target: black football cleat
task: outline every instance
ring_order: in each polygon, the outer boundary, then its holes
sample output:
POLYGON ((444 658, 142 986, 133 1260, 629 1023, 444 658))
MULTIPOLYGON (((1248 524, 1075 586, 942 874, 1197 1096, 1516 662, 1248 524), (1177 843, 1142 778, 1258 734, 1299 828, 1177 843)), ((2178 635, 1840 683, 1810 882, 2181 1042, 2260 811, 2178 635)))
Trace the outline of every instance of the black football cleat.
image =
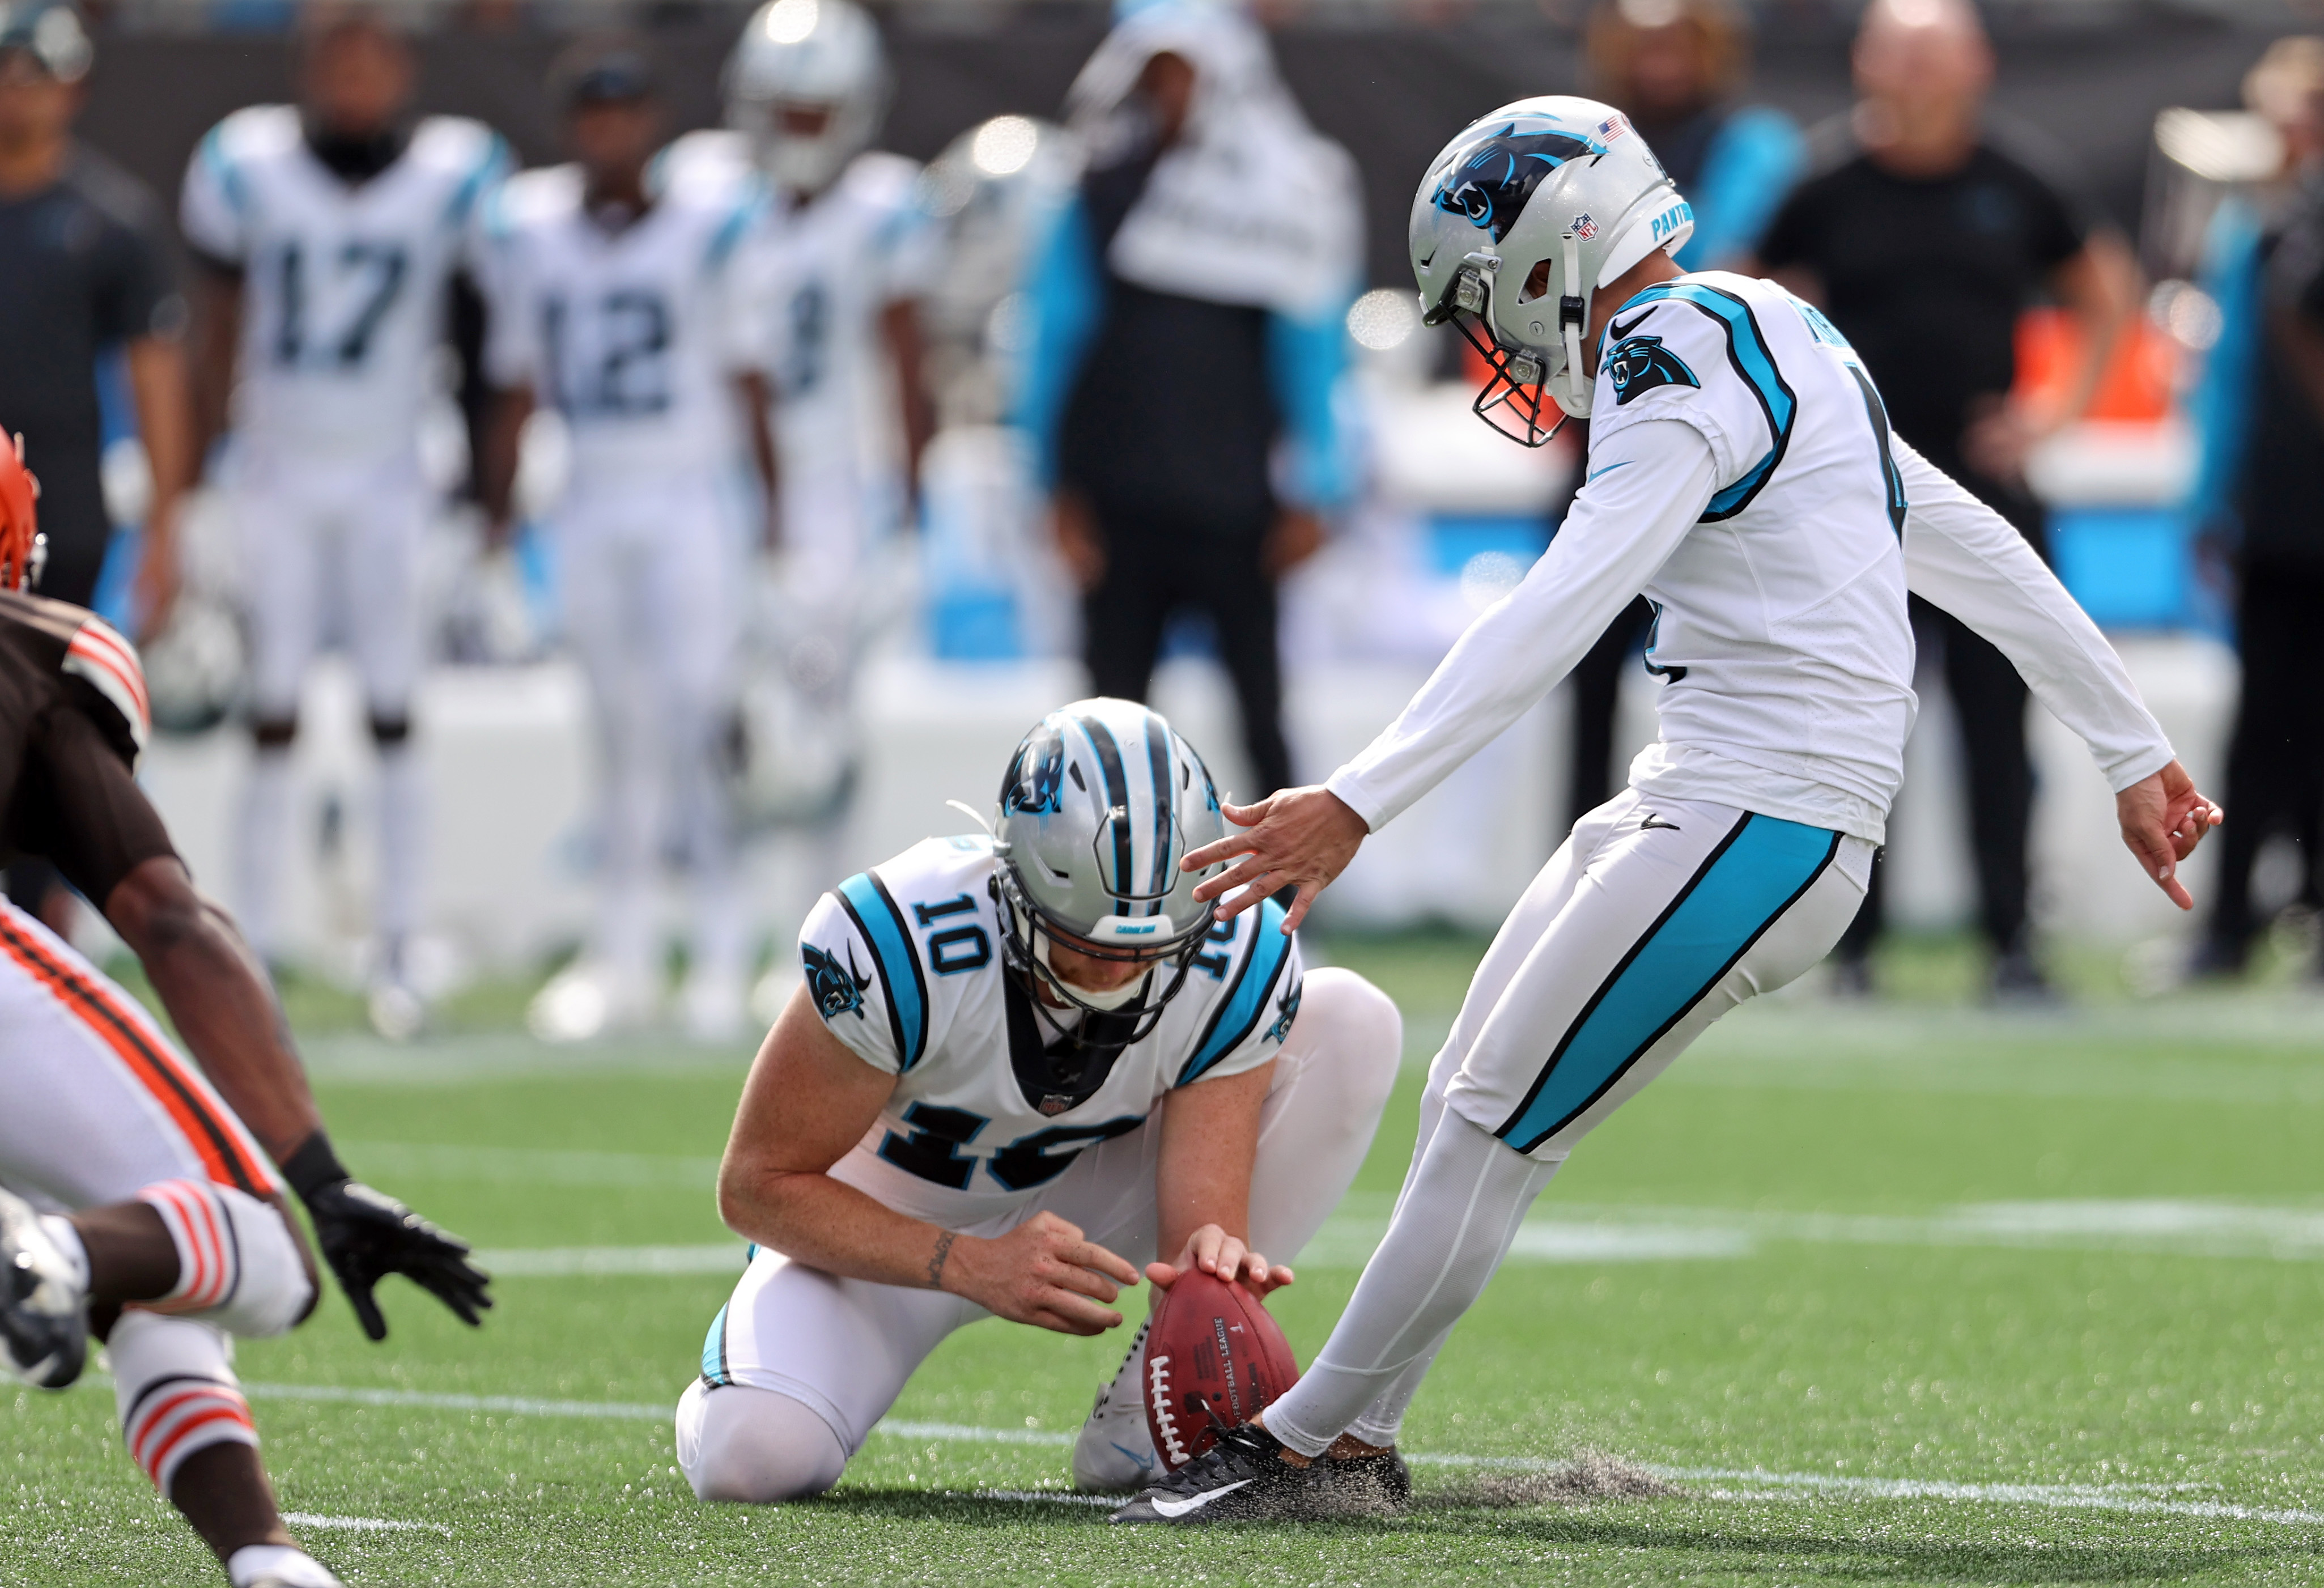
POLYGON ((1284 1459, 1286 1448, 1260 1425, 1248 1424, 1222 1431, 1213 1447, 1144 1491, 1110 1517, 1116 1523, 1189 1523, 1223 1520, 1289 1519, 1306 1515, 1319 1463, 1302 1468, 1284 1459))
POLYGON ((60 1390, 75 1382, 85 1366, 88 1343, 85 1289, 27 1202, 0 1189, 0 1359, 19 1380, 36 1387, 60 1390))

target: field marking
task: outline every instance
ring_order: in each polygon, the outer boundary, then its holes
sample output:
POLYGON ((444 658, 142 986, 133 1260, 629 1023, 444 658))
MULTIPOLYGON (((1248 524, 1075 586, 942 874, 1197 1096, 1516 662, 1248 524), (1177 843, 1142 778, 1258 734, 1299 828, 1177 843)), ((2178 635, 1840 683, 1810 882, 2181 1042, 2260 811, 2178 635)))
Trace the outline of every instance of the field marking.
POLYGON ((454 1529, 444 1524, 410 1520, 298 1512, 284 1512, 281 1519, 290 1526, 309 1529, 371 1531, 430 1531, 450 1537, 454 1529))
MULTIPOLYGON (((1874 1499, 1935 1499, 1968 1502, 2264 1522, 2302 1527, 2324 1524, 2324 1510, 2255 1507, 2227 1501, 2154 1499, 2151 1486, 2045 1485, 1896 1479, 1745 1469, 1647 1466, 1646 1470, 1670 1481, 1743 1484, 1751 1488, 1696 1491, 1690 1498, 1720 1500, 1764 1500, 1768 1490, 1874 1499)), ((303 1385, 244 1384, 252 1398, 619 1420, 669 1420, 675 1405, 579 1401, 303 1385)), ((1073 1444, 1076 1436, 1065 1432, 890 1419, 874 1426, 872 1435, 910 1440, 1015 1445, 1064 1446, 1073 1444)), ((1412 1465, 1547 1471, 1566 1464, 1548 1458, 1414 1452, 1406 1456, 1412 1465)), ((1119 1503, 1115 1500, 1047 1491, 973 1491, 973 1498, 1083 1504, 1119 1503)), ((302 1526, 426 1528, 433 1524, 299 1518, 302 1526)))
MULTIPOLYGON (((1792 1213, 1711 1208, 1568 1204, 1526 1219, 1509 1249, 1509 1260, 1545 1265, 1747 1259, 1771 1244, 2061 1250, 2299 1262, 2324 1261, 2324 1210, 2161 1197, 2146 1199, 2068 1199, 1966 1205, 1925 1214, 1792 1213)), ((476 1252, 475 1261, 498 1279, 741 1274, 746 1254, 741 1242, 493 1249, 476 1252)), ((1320 1269, 1361 1267, 1386 1233, 1390 1196, 1358 1192, 1325 1224, 1297 1262, 1320 1269)))

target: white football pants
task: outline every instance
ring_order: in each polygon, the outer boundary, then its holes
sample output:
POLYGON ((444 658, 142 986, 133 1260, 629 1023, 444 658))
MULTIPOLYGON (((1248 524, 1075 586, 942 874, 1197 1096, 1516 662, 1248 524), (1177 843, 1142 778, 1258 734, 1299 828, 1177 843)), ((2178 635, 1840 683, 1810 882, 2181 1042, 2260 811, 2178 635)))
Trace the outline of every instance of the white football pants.
MULTIPOLYGON (((412 457, 282 458, 254 449, 238 459, 230 495, 238 531, 240 571, 250 642, 251 708, 258 722, 295 719, 307 672, 331 636, 340 636, 361 678, 368 712, 374 722, 407 723, 425 651, 419 597, 420 548, 429 504, 428 488, 412 457)), ((241 926, 263 956, 279 950, 278 898, 293 829, 288 747, 261 747, 244 789, 237 845, 235 904, 241 926)), ((409 739, 379 744, 378 823, 382 855, 374 904, 375 928, 387 945, 400 944, 417 925, 424 845, 420 775, 409 739)))
POLYGON ((296 1241, 272 1199, 281 1196, 281 1181, 247 1131, 194 1066, 180 1056, 144 1008, 28 914, 0 900, 0 1182, 46 1212, 60 1213, 141 1199, 156 1207, 180 1251, 180 1283, 168 1297, 124 1314, 108 1341, 124 1436, 133 1455, 164 1494, 185 1458, 216 1443, 257 1444, 254 1426, 233 1376, 225 1331, 276 1334, 303 1315, 313 1296, 296 1241))
POLYGON ((657 979, 659 882, 665 855, 683 856, 696 893, 692 946, 697 969, 740 977, 745 951, 729 802, 720 768, 720 747, 733 705, 745 568, 739 520, 720 481, 673 476, 573 491, 556 519, 555 534, 566 637, 587 673, 600 741, 602 870, 595 953, 622 975, 657 979))
MULTIPOLYGON (((680 1465, 701 1499, 774 1501, 830 1487, 927 1355, 950 1332, 991 1315, 951 1293, 836 1278, 761 1249, 713 1325, 704 1349, 703 1375, 685 1392, 677 1413, 677 1446, 680 1465)), ((1280 1050, 1263 1112, 1250 1199, 1250 1244, 1274 1262, 1293 1263, 1343 1197, 1370 1148, 1400 1063, 1402 1022, 1391 1000, 1351 972, 1327 966, 1307 973, 1300 1010, 1280 1050)), ((1149 1125, 1088 1149, 1035 1197, 962 1233, 991 1238, 1047 1210, 1081 1228, 1088 1238, 1135 1263, 1159 1258, 1155 1190, 1160 1130, 1149 1125)))
POLYGON ((1416 1153, 1388 1231, 1315 1364, 1266 1415, 1267 1426, 1294 1450, 1319 1454, 1343 1431, 1374 1445, 1394 1443, 1406 1408, 1452 1325, 1483 1291, 1536 1195, 1582 1137, 1644 1087, 1725 1011, 1794 979, 1827 955, 1862 903, 1875 847, 1861 840, 1716 804, 1646 797, 1632 789, 1586 816, 1525 894, 1482 960, 1448 1041, 1432 1066, 1416 1153))

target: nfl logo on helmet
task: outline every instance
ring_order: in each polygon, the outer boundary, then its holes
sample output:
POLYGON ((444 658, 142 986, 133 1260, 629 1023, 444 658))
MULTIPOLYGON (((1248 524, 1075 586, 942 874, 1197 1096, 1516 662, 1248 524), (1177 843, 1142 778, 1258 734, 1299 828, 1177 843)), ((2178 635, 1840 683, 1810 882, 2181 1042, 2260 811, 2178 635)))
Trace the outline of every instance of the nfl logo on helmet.
POLYGON ((1573 217, 1570 228, 1572 235, 1583 241, 1592 240, 1598 234, 1599 226, 1591 214, 1586 212, 1573 217))

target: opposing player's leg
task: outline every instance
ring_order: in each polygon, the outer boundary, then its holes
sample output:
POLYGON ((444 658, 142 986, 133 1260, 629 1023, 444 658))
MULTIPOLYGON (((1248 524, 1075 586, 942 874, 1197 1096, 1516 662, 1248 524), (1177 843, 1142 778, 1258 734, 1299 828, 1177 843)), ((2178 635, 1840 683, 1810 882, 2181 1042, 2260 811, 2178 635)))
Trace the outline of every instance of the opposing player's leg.
POLYGON ((321 522, 315 505, 279 467, 253 466, 253 477, 234 494, 244 582, 244 611, 250 643, 251 716, 254 752, 244 790, 235 854, 235 915, 244 935, 262 958, 272 964, 281 949, 278 911, 283 870, 290 856, 291 754, 304 677, 319 646, 323 612, 321 522))
POLYGON ((379 868, 373 914, 376 948, 371 999, 374 1025, 384 1035, 399 1039, 415 1034, 426 1012, 407 974, 407 948, 417 924, 425 872, 425 801, 420 762, 410 736, 412 706, 422 656, 419 594, 420 553, 427 508, 425 485, 408 461, 389 464, 346 508, 347 544, 341 563, 343 607, 349 614, 351 647, 364 689, 370 730, 378 765, 376 789, 379 868))
MULTIPOLYGON (((0 1083, 12 1103, 0 1115, 0 1177, 23 1196, 0 1200, 0 1242, 28 1251, 21 1232, 34 1204, 51 1210, 33 1218, 45 1251, 43 1288, 61 1292, 108 1345, 125 1444, 141 1466, 220 1555, 235 1583, 277 1582, 290 1588, 323 1588, 336 1580, 290 1541, 256 1454, 257 1435, 229 1365, 226 1334, 277 1335, 305 1317, 317 1296, 312 1268, 281 1208, 281 1189, 245 1129, 136 1002, 23 913, 0 904, 0 1083)), ((2 1328, 19 1369, 18 1329, 2 1328)), ((52 1372, 35 1380, 53 1387, 70 1377, 52 1372)))
POLYGON ((927 1355, 954 1329, 987 1316, 981 1307, 945 1292, 907 1288, 832 1276, 759 1249, 733 1296, 716 1316, 706 1338, 699 1377, 681 1399, 677 1414, 677 1453, 681 1470, 700 1499, 772 1504, 832 1487, 927 1355))
MULTIPOLYGON (((1327 966, 1307 973, 1297 1013, 1277 1057, 1275 1074, 1264 1105, 1250 1200, 1250 1244, 1272 1260, 1292 1265, 1342 1200, 1370 1149, 1397 1075, 1402 1050, 1402 1020, 1392 1000, 1350 970, 1327 966)), ((1085 1228, 1099 1243, 1127 1255, 1169 1257, 1155 1251, 1154 1159, 1160 1133, 1150 1127, 1090 1150, 1063 1179, 1052 1210, 1085 1228)), ((1073 1468, 1077 1487, 1094 1491, 1133 1488, 1158 1471, 1146 1417, 1142 1390, 1146 1330, 1142 1324, 1111 1381, 1101 1390, 1074 1448, 1073 1468)))
MULTIPOLYGON (((1386 1236, 1325 1348, 1298 1384, 1265 1414, 1261 1454, 1290 1452, 1292 1466, 1326 1456, 1360 1459, 1394 1437, 1411 1396, 1450 1329, 1484 1289, 1536 1196, 1581 1138, 1651 1080, 1718 1017, 1751 996, 1785 984, 1828 953, 1860 901, 1872 847, 1860 841, 1708 803, 1643 799, 1629 792, 1585 819, 1521 902, 1489 954, 1429 1085, 1435 1113, 1386 1236)), ((1121 1519, 1152 1519, 1169 1513, 1146 1502, 1185 1503, 1155 1489, 1121 1519)), ((1205 1478, 1191 1466, 1175 1482, 1199 1487, 1205 1478)))

